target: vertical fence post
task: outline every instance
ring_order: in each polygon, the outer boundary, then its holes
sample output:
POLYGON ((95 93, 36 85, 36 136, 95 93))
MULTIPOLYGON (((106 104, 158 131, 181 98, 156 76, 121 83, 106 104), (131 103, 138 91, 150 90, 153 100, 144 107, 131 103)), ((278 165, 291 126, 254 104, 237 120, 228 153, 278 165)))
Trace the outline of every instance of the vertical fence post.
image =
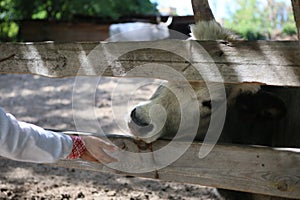
POLYGON ((296 23, 298 34, 298 38, 300 41, 300 0, 292 0, 292 4, 293 8, 294 16, 296 23))

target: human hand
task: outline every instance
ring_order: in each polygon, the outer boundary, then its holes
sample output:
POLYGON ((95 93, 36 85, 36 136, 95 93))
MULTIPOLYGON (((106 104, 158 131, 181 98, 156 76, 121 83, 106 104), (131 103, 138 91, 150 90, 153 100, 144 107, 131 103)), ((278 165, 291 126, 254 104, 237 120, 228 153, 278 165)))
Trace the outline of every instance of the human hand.
POLYGON ((107 150, 113 152, 118 150, 118 148, 116 146, 112 145, 101 139, 93 136, 81 136, 86 148, 86 150, 81 157, 81 159, 88 161, 95 162, 99 162, 103 164, 107 164, 113 162, 118 162, 118 160, 114 158, 107 154, 104 150, 107 150))

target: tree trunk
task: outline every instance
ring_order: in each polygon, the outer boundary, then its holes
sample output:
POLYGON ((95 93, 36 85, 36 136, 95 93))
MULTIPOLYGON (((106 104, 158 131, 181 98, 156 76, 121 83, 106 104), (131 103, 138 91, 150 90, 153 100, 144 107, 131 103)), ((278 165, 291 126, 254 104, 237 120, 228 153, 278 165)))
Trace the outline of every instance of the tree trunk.
POLYGON ((192 0, 192 4, 194 13, 195 21, 196 23, 200 21, 206 21, 215 20, 214 16, 209 5, 208 0, 192 0))

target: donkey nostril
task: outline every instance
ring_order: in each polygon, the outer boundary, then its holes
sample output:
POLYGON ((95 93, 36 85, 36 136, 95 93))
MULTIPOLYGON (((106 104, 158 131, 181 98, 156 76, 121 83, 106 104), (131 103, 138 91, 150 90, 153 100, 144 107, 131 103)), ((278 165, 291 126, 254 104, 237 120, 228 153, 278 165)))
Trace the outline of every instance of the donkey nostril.
POLYGON ((149 126, 149 123, 144 121, 138 117, 136 112, 137 110, 138 109, 134 108, 131 113, 130 116, 132 120, 136 125, 144 127, 147 126, 149 126))

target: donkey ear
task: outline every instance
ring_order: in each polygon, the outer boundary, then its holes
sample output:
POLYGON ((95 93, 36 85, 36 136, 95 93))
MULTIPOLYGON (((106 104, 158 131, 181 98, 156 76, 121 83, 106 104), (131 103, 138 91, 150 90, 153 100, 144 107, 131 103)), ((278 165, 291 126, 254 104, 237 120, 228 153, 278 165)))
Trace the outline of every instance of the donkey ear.
POLYGON ((255 120, 266 121, 275 120, 283 118, 286 114, 287 111, 286 106, 282 99, 281 99, 273 94, 265 91, 260 90, 260 91, 254 94, 246 93, 241 93, 236 99, 236 103, 235 105, 238 112, 238 114, 241 120, 255 120))

